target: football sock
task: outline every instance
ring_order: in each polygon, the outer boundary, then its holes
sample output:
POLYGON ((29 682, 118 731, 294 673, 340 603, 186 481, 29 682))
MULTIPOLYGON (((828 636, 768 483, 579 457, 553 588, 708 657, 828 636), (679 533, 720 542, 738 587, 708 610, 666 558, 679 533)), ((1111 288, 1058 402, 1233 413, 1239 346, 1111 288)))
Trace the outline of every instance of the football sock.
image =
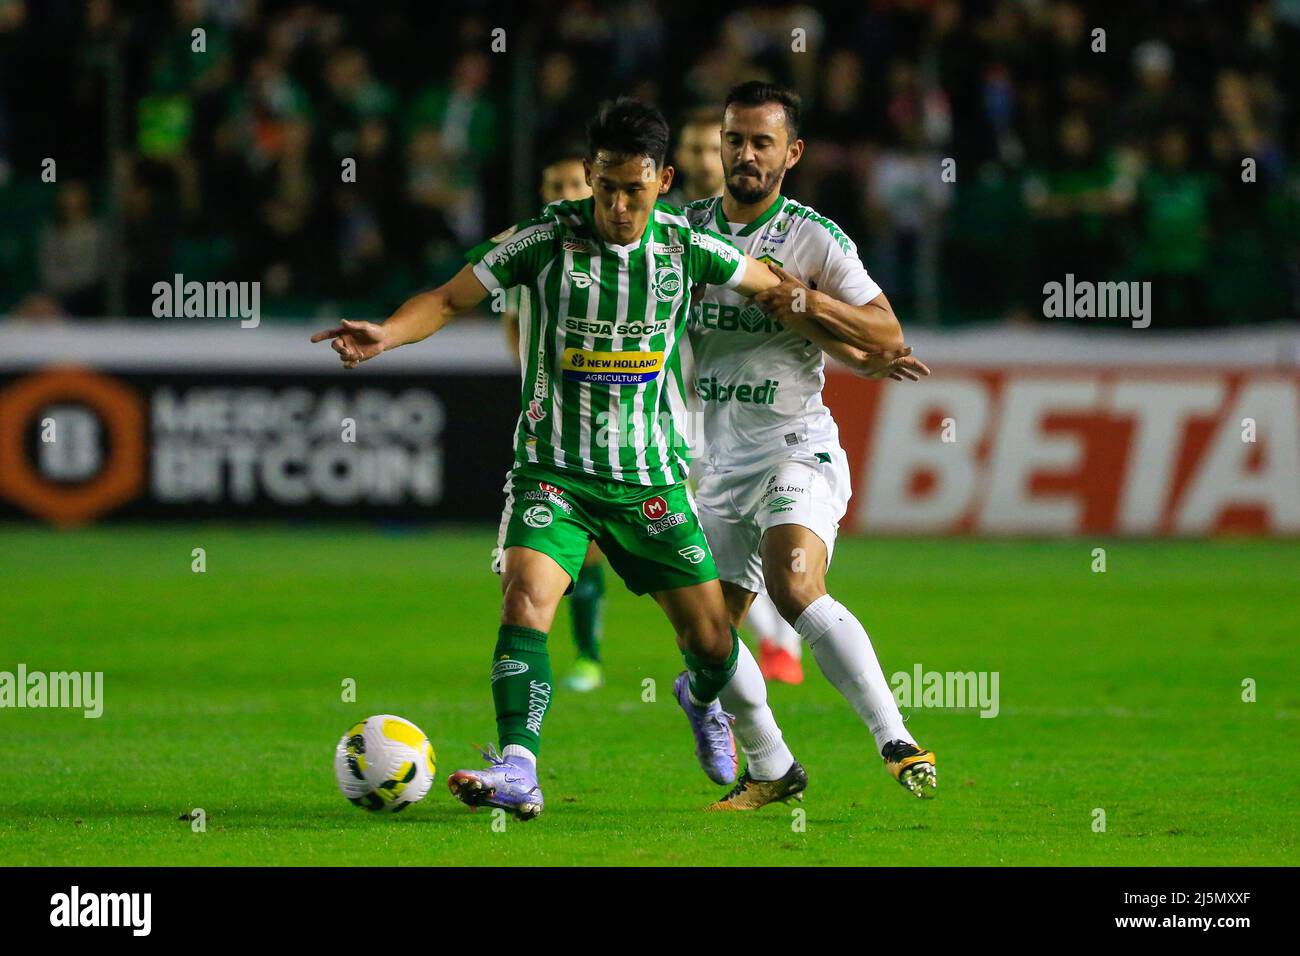
POLYGON ((745 755, 749 772, 755 780, 776 780, 783 776, 790 768, 794 760, 767 702, 767 690, 758 665, 748 647, 738 641, 739 647, 736 671, 732 679, 720 692, 719 699, 724 709, 736 717, 733 730, 738 745, 745 755))
POLYGON ((580 656, 599 662, 600 653, 601 614, 605 589, 604 565, 598 563, 582 567, 575 582, 570 605, 574 640, 580 656))
POLYGON ((790 653, 797 659, 801 656, 802 644, 800 636, 781 616, 766 594, 758 593, 751 605, 747 617, 748 624, 761 640, 770 642, 790 653))
POLYGON ((690 698, 696 705, 705 706, 717 699, 720 691, 732 678, 736 671, 738 658, 740 641, 734 626, 731 630, 732 645, 729 655, 723 663, 707 663, 689 650, 683 652, 683 657, 689 674, 688 683, 690 698))
POLYGON ((491 684, 497 720, 498 736, 503 755, 509 755, 511 745, 523 748, 532 756, 539 753, 542 722, 551 702, 552 690, 552 671, 544 632, 525 627, 502 625, 499 629, 491 673, 491 684))
POLYGON ((806 607, 796 622, 796 629, 807 642, 822 672, 853 707, 875 738, 877 751, 890 740, 899 739, 916 743, 905 728, 897 703, 888 685, 865 629, 851 612, 827 593, 806 607))
POLYGON ((531 764, 535 767, 537 760, 536 755, 525 747, 517 744, 505 745, 500 754, 505 758, 514 758, 521 759, 531 764))

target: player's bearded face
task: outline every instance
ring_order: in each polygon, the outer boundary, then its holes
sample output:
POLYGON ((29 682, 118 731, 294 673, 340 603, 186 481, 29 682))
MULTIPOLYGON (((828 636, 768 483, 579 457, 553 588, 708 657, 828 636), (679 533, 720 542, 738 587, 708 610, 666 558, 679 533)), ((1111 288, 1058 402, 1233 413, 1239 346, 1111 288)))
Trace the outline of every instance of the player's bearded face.
POLYGON ((802 148, 802 141, 791 142, 784 109, 780 104, 770 103, 757 106, 730 105, 725 112, 721 140, 721 156, 726 176, 726 187, 729 194, 740 203, 749 204, 760 202, 779 188, 787 169, 799 160, 802 148))
POLYGON ((765 169, 753 158, 737 160, 728 170, 726 183, 728 190, 737 201, 747 204, 756 203, 768 196, 778 187, 784 172, 784 164, 775 169, 765 169))

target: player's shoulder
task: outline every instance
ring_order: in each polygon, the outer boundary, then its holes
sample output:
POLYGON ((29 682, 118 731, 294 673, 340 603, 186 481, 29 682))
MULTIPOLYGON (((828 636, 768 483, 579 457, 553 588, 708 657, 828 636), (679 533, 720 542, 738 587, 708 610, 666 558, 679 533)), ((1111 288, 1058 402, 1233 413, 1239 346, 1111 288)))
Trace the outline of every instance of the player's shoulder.
POLYGON ((690 210, 699 203, 707 203, 711 200, 694 201, 683 207, 678 207, 660 199, 655 205, 654 216, 655 225, 666 232, 671 242, 697 247, 733 262, 741 256, 740 251, 726 239, 708 228, 710 221, 707 216, 701 218, 690 210))
MULTIPOLYGON (((783 231, 797 230, 799 239, 805 241, 812 240, 836 246, 847 255, 858 256, 856 245, 837 223, 805 204, 787 197, 778 217, 789 223, 783 231)), ((779 222, 773 226, 779 228, 779 222)))
POLYGON ((663 199, 659 199, 655 202, 653 214, 655 224, 664 227, 675 227, 679 229, 689 229, 691 225, 682 207, 663 199))
POLYGON ((583 215, 581 201, 556 201, 547 205, 536 215, 517 222, 489 238, 482 246, 498 250, 498 255, 508 252, 513 254, 527 248, 535 248, 544 243, 582 233, 589 219, 583 215))
POLYGON ((681 207, 684 215, 692 228, 708 228, 714 217, 716 204, 721 201, 721 197, 714 196, 687 202, 681 207))
POLYGON ((545 205, 539 217, 557 225, 565 226, 576 229, 581 227, 590 220, 589 210, 594 201, 589 198, 578 200, 557 200, 545 205))

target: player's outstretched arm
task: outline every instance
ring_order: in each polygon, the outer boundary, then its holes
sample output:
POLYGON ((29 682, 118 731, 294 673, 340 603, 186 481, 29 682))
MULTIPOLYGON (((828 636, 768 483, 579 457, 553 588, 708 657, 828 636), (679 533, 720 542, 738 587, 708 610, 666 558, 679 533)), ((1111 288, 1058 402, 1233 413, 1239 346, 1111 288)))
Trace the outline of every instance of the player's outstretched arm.
POLYGON ((798 330, 827 354, 846 366, 855 376, 871 379, 888 378, 897 381, 916 381, 931 374, 929 368, 913 355, 910 347, 886 351, 866 351, 835 338, 817 322, 811 320, 798 330))
POLYGON ((886 296, 882 293, 863 305, 850 305, 809 287, 775 265, 769 265, 769 271, 780 280, 754 296, 756 302, 785 325, 803 331, 809 321, 817 323, 838 339, 865 351, 901 351, 905 346, 902 328, 886 296))
POLYGON ((489 294, 470 266, 466 265, 451 280, 436 289, 412 296, 382 324, 344 319, 338 327, 315 333, 310 340, 314 343, 332 340, 332 347, 339 355, 344 367, 349 370, 361 363, 400 346, 420 341, 435 333, 457 313, 480 303, 489 294))

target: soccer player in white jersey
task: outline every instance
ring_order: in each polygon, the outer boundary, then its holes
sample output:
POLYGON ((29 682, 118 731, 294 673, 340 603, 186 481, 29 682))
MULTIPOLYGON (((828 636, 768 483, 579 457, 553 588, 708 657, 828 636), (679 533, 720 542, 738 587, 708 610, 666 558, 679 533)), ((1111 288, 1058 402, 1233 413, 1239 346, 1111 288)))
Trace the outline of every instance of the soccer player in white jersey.
MULTIPOLYGON (((800 159, 805 144, 797 137, 801 101, 792 90, 752 80, 731 90, 724 107, 720 150, 726 175, 724 195, 685 206, 692 227, 712 229, 784 278, 781 284, 748 300, 720 286, 705 286, 693 305, 690 329, 703 417, 703 447, 696 447, 696 499, 701 521, 715 558, 733 625, 741 623, 757 593, 767 591, 780 614, 807 642, 821 670, 866 723, 890 773, 913 794, 926 797, 937 784, 934 755, 917 744, 905 725, 865 629, 851 611, 826 592, 825 576, 850 493, 850 479, 836 424, 822 400, 824 350, 865 376, 915 380, 929 371, 904 348, 902 330, 884 294, 864 268, 853 244, 833 222, 780 193, 784 176, 800 159)), ((782 747, 747 746, 737 732, 750 764, 733 790, 716 805, 720 809, 746 809, 763 804, 791 758, 782 747)))

